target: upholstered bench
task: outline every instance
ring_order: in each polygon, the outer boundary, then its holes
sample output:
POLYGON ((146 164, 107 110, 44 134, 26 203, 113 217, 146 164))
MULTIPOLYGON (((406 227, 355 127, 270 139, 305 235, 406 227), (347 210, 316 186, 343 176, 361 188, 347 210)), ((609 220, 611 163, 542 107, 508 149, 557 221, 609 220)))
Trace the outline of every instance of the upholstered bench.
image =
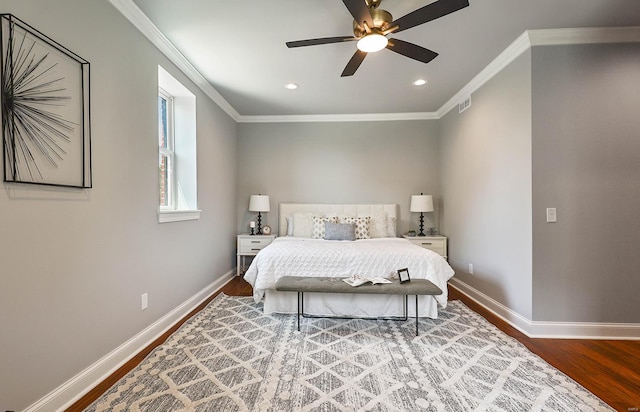
POLYGON ((442 290, 437 286, 428 280, 424 279, 413 279, 409 282, 401 283, 397 282, 384 284, 365 284, 354 287, 349 285, 340 278, 332 277, 310 277, 284 276, 277 280, 275 289, 278 291, 284 291, 297 292, 298 296, 297 313, 297 322, 298 332, 300 329, 300 316, 305 316, 304 311, 304 293, 341 293, 364 294, 392 294, 404 296, 404 317, 399 320, 408 320, 408 295, 416 295, 415 317, 416 319, 416 337, 418 334, 418 295, 438 295, 442 294, 442 290))

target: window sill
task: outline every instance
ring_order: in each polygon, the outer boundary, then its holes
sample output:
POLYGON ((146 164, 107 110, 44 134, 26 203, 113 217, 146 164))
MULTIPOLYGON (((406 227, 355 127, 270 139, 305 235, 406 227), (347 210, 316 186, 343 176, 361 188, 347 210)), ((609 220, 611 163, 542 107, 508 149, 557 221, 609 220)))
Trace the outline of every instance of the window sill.
POLYGON ((201 210, 158 210, 158 223, 165 223, 181 221, 194 220, 199 220, 200 216, 201 210))

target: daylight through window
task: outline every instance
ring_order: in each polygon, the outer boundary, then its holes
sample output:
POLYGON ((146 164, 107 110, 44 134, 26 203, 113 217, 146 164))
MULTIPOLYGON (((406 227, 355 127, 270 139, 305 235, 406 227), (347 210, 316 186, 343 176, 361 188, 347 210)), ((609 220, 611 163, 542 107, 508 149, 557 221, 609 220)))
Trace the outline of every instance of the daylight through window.
POLYGON ((174 153, 174 131, 173 126, 174 122, 173 117, 173 97, 161 89, 159 89, 158 104, 158 113, 159 123, 158 127, 159 135, 159 175, 160 209, 175 209, 174 189, 175 181, 173 177, 174 153))
POLYGON ((158 65, 158 132, 157 136, 158 150, 158 185, 159 203, 158 214, 160 223, 187 220, 199 219, 200 213, 197 206, 197 171, 196 162, 197 158, 196 129, 196 97, 190 91, 164 69, 158 65))

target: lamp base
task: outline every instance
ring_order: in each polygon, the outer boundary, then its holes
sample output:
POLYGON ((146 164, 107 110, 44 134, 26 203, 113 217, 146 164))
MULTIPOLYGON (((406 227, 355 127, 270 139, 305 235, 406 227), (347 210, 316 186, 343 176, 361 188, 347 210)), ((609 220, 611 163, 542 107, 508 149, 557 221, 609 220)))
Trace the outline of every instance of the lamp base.
POLYGON ((419 236, 425 236, 424 231, 424 219, 423 212, 421 212, 420 215, 420 231, 418 235, 419 236))
POLYGON ((260 234, 261 234, 261 212, 258 213, 257 224, 257 233, 260 234))

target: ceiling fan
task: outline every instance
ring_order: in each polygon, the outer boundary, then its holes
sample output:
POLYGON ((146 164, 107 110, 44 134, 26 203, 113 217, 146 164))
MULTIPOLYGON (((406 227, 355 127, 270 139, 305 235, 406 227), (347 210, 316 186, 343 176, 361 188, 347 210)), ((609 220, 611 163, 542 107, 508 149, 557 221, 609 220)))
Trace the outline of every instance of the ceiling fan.
POLYGON ((438 56, 436 52, 399 39, 387 38, 388 34, 400 32, 444 16, 469 6, 468 0, 438 0, 395 20, 389 12, 379 8, 381 0, 343 0, 344 4, 354 18, 353 27, 354 36, 347 36, 320 38, 287 42, 286 44, 289 48, 356 41, 358 49, 348 63, 340 77, 352 76, 356 71, 368 53, 376 52, 385 48, 410 58, 426 63, 438 56))

